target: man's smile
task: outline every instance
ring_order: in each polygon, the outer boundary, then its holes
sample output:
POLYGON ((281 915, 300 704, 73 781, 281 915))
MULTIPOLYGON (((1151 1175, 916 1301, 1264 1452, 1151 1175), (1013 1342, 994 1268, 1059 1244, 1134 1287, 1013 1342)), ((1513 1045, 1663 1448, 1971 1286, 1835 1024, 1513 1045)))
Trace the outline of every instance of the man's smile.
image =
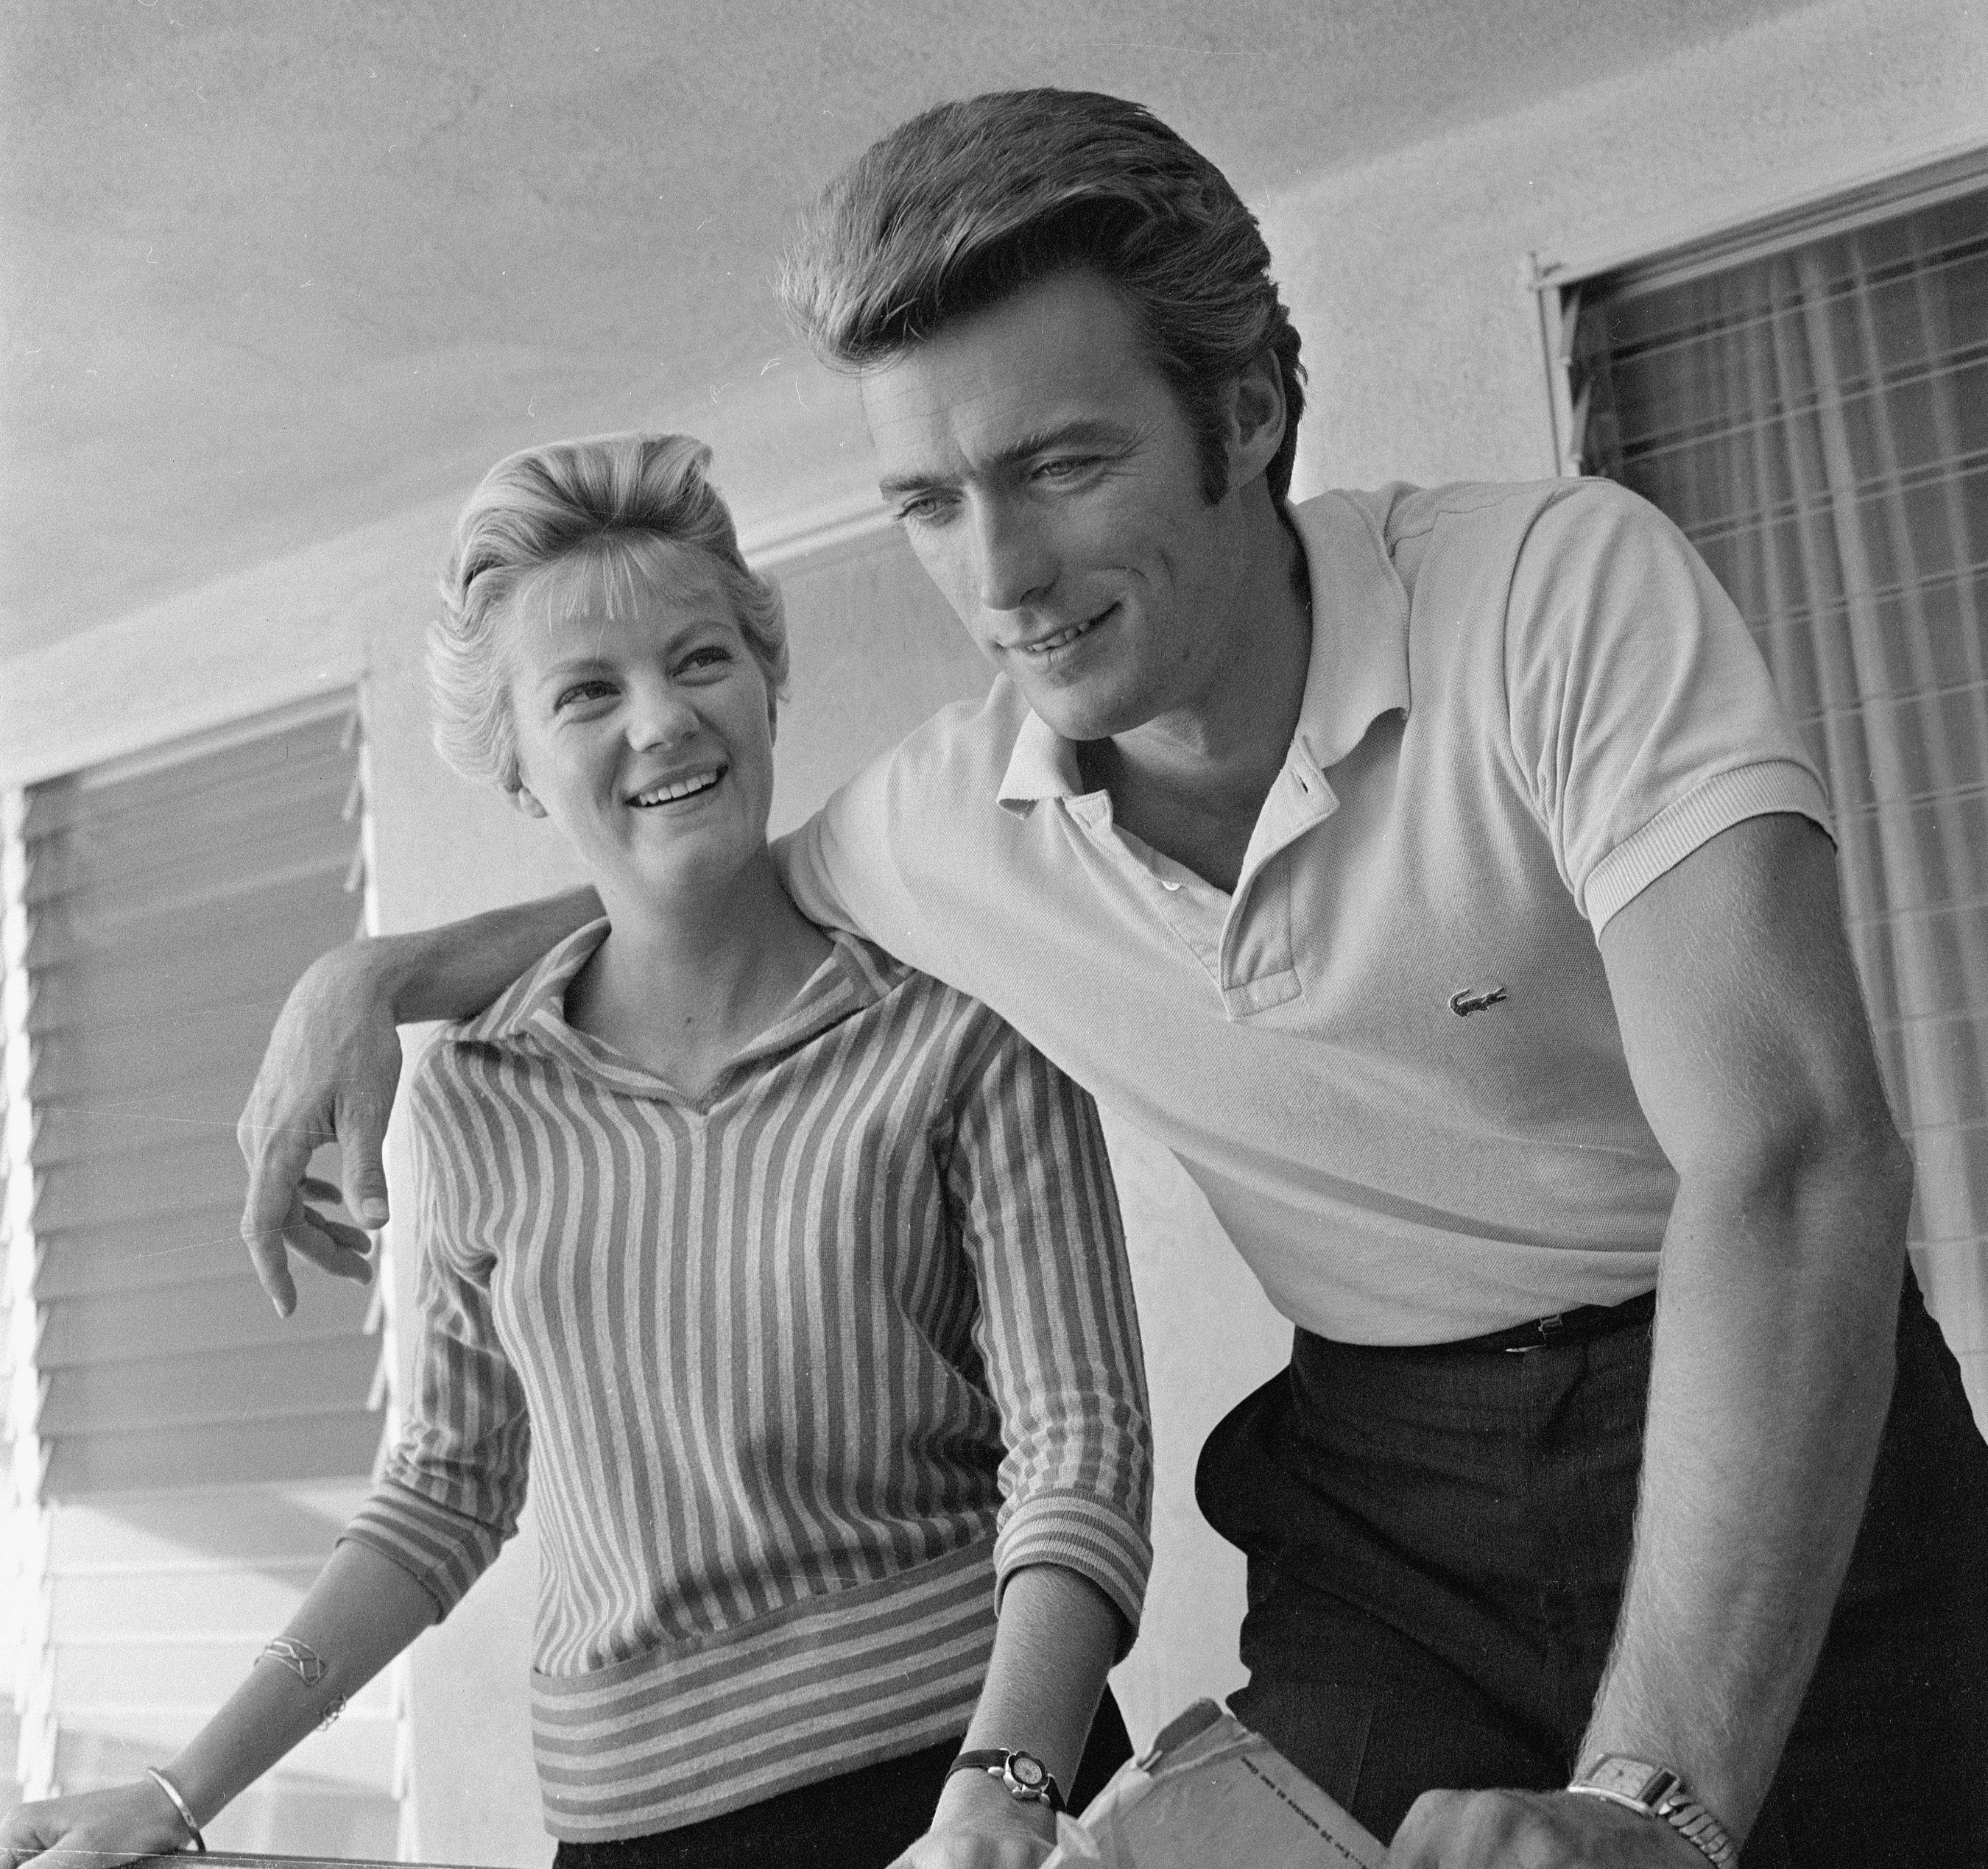
POLYGON ((1081 640, 1116 612, 1119 606, 1115 603, 1092 617, 1064 627, 1047 635, 1012 644, 1014 651, 1033 658, 1046 658, 1081 640))

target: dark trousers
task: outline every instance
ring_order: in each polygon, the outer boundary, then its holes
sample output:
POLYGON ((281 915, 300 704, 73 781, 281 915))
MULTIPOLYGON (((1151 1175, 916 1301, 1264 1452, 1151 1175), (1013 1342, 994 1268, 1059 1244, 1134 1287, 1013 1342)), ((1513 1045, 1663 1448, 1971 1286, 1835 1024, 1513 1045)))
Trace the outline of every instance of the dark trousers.
MULTIPOLYGON (((604 1843, 562 1842, 554 1858, 554 1869, 883 1869, 928 1828, 948 1767, 962 1748, 957 1738, 911 1754, 799 1788, 705 1821, 641 1837, 604 1843)), ((1068 1803, 1079 1811, 1132 1752, 1117 1704, 1107 1689, 1098 1710, 1068 1803)))
MULTIPOLYGON (((1607 1657, 1631 1548, 1649 1366, 1648 1300, 1621 1307, 1584 1340, 1510 1352, 1349 1347, 1297 1332, 1290 1368, 1249 1398, 1218 1427, 1202 1455, 1197 1490, 1206 1517, 1250 1556, 1242 1654, 1251 1678, 1231 1706, 1381 1838, 1389 1837, 1418 1794, 1429 1787, 1554 1789, 1567 1782, 1607 1657)), ((1988 1459, 1950 1354, 1909 1276, 1899 1321, 1898 1380, 1868 1507, 1820 1664, 1745 1858, 1747 1866, 1988 1866, 1988 1459)))

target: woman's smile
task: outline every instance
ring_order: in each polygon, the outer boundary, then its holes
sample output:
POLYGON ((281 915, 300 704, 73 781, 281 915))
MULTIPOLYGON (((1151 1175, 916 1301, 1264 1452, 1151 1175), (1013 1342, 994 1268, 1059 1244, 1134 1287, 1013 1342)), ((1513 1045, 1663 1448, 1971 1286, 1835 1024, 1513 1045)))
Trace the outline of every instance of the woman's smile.
POLYGON ((695 553, 686 553, 670 577, 614 594, 593 589, 526 590, 516 600, 509 647, 522 809, 548 816, 568 838, 608 897, 660 907, 688 889, 700 897, 765 858, 765 826, 773 794, 771 694, 716 576, 695 553))
POLYGON ((628 797, 628 803, 638 809, 651 810, 698 797, 715 789, 724 776, 723 766, 712 766, 679 777, 656 782, 628 797))

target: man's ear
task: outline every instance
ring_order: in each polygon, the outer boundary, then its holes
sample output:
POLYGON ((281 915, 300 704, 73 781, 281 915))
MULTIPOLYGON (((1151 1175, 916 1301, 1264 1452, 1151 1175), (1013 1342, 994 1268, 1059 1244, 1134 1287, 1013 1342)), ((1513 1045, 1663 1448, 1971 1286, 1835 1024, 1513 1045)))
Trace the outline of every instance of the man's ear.
POLYGON ((548 815, 542 804, 529 789, 521 783, 510 795, 513 806, 522 814, 533 818, 545 819, 548 815))
POLYGON ((1266 471, 1282 445, 1288 418, 1282 373, 1275 355, 1266 350, 1231 379, 1226 392, 1230 487, 1245 485, 1266 471))

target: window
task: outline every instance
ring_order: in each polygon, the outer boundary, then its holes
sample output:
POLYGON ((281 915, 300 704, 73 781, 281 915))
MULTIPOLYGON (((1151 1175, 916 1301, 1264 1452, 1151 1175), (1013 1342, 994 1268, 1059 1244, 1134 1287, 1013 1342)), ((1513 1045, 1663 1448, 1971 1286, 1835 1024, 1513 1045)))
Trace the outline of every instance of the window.
MULTIPOLYGON (((7 801, 6 975, 12 1539, 19 1776, 27 1796, 122 1780, 174 1750, 211 1712, 293 1609, 367 1480, 381 1441, 388 1394, 381 1301, 371 1289, 312 1278, 292 1320, 279 1323, 252 1273, 236 1230, 245 1179, 232 1131, 273 1016, 299 972, 362 924, 368 874, 357 699, 349 693, 158 752, 36 786, 7 801)), ((216 1822, 217 1846, 392 1854, 396 1834, 392 1689, 383 1682, 216 1822)))
POLYGON ((1845 911, 1892 1101, 1919 1164, 1912 1249, 1922 1286, 1966 1374, 1977 1418, 1988 1422, 1988 157, 1949 165, 1789 221, 1559 288, 1565 353, 1564 466, 1621 481, 1662 508, 1690 536, 1745 616, 1831 790, 1845 911))

